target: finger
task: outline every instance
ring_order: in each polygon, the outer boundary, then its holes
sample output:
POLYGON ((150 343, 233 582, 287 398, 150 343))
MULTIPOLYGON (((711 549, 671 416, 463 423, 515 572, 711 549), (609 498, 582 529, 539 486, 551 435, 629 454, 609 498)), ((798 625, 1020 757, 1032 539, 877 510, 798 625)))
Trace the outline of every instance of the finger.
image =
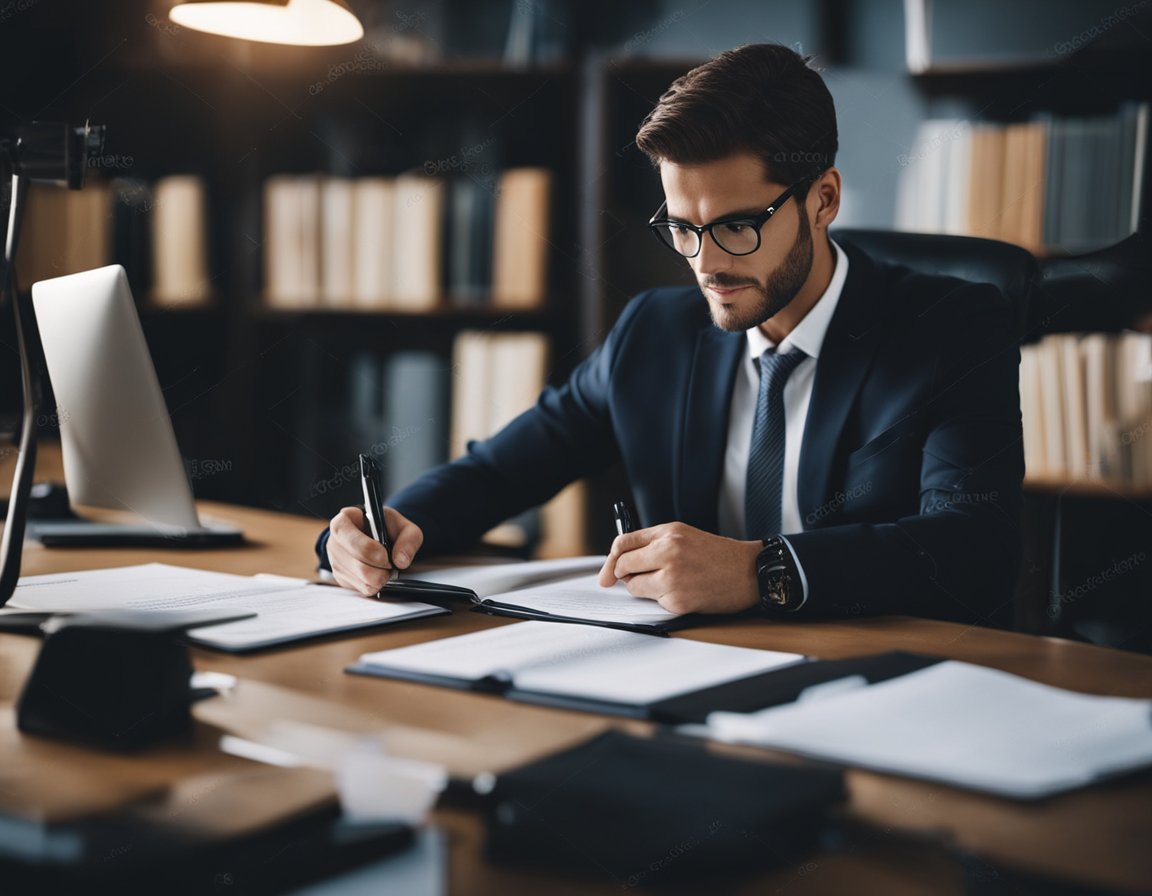
POLYGON ((622 579, 629 594, 635 597, 659 601, 660 596, 659 589, 659 584, 655 573, 645 573, 628 576, 626 579, 622 579))
POLYGON ((645 544, 622 554, 616 561, 614 570, 616 577, 622 580, 627 580, 638 575, 655 572, 661 568, 659 553, 654 545, 645 544))
POLYGON ((330 527, 332 535, 329 540, 329 555, 334 546, 346 556, 366 565, 386 570, 391 568, 388 558, 388 552, 379 542, 364 533, 361 527, 364 516, 360 508, 349 507, 341 510, 331 522, 330 527))
POLYGON ((612 553, 621 554, 644 547, 660 534, 661 527, 657 526, 618 535, 614 540, 612 546, 612 553))
POLYGON ((423 543, 424 537, 421 528, 394 509, 385 506, 384 510, 385 522, 393 542, 392 556, 396 566, 401 569, 410 566, 423 543))
POLYGON ((616 555, 610 552, 598 575, 598 586, 605 588, 609 588, 615 585, 618 580, 615 574, 616 555))
POLYGON ((339 561, 331 559, 333 578, 340 587, 348 589, 360 594, 367 594, 370 586, 361 578, 353 574, 350 569, 355 567, 346 566, 339 561))
POLYGON ((333 576, 335 583, 342 588, 353 591, 358 594, 366 596, 369 594, 367 585, 363 582, 355 579, 347 575, 344 572, 333 569, 333 576))
POLYGON ((359 530, 355 524, 364 517, 357 508, 347 508, 333 519, 327 549, 328 556, 334 575, 341 584, 363 594, 375 594, 392 575, 385 548, 359 530))
POLYGON ((655 535, 656 527, 645 529, 619 535, 614 539, 609 553, 598 577, 598 582, 601 587, 611 587, 621 576, 618 566, 619 560, 625 553, 639 549, 647 545, 655 535))
POLYGON ((374 595, 384 586, 391 574, 391 570, 363 563, 347 553, 340 544, 331 544, 329 552, 329 558, 336 581, 342 586, 366 595, 374 595))

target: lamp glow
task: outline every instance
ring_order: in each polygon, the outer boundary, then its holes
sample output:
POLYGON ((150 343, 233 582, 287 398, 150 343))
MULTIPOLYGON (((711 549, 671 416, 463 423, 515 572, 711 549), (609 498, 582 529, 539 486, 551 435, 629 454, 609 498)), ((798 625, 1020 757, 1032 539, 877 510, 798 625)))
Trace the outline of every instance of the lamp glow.
POLYGON ((364 33, 363 27, 355 15, 339 0, 239 0, 193 0, 178 4, 169 12, 169 18, 178 25, 218 35, 261 42, 302 46, 329 46, 350 43, 360 39, 364 33))

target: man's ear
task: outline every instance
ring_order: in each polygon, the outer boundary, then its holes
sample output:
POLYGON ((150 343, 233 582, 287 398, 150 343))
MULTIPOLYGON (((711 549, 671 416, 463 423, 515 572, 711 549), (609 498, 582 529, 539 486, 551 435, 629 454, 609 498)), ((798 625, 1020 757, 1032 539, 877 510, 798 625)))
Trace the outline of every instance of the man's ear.
POLYGON ((840 203, 841 185, 841 175, 837 168, 831 167, 821 174, 810 188, 807 205, 813 216, 813 228, 818 229, 827 229, 834 221, 838 213, 840 203))

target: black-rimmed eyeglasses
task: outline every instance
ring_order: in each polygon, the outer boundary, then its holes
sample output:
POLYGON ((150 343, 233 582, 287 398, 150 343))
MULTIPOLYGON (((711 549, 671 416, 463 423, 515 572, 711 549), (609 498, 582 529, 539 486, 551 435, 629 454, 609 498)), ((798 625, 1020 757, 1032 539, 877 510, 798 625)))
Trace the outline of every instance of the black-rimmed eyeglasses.
POLYGON ((757 251, 761 244, 761 228, 797 190, 813 179, 809 177, 792 184, 762 212, 754 217, 734 217, 724 218, 699 227, 688 223, 666 219, 667 201, 663 203, 648 223, 648 227, 666 247, 687 258, 697 257, 701 249, 703 234, 707 232, 721 249, 734 256, 748 255, 757 251))

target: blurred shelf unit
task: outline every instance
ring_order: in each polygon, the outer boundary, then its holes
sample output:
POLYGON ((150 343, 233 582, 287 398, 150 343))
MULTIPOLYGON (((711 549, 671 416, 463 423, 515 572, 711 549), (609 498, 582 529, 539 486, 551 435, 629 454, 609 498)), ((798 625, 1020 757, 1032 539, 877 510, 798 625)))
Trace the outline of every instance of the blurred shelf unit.
POLYGON ((1042 258, 1063 258, 1104 249, 1136 233, 1146 233, 1149 216, 1149 114, 1152 97, 1152 68, 1147 63, 1145 29, 1152 25, 1152 9, 1141 3, 1119 9, 1104 3, 1071 4, 1046 10, 1043 20, 1015 17, 1000 32, 977 44, 960 7, 905 0, 907 61, 911 79, 925 101, 926 117, 909 152, 899 158, 902 169, 896 224, 898 229, 982 236, 1017 243, 1042 258))
POLYGON ((1040 257, 1079 254, 1105 248, 1137 232, 1147 213, 1146 206, 1150 105, 1148 101, 1125 104, 1116 113, 1086 117, 1060 117, 1042 112, 1030 120, 1012 123, 974 122, 966 118, 932 119, 922 122, 910 155, 901 157, 902 171, 896 221, 900 230, 963 234, 1017 243, 1040 257))
POLYGON ((1118 334, 1092 333, 1050 335, 1021 349, 1020 385, 1027 485, 1039 489, 1068 488, 1082 493, 1129 497, 1152 496, 1152 334, 1129 332, 1118 334))
MULTIPOLYGON (((252 350, 262 359, 252 389, 262 419, 255 450, 272 459, 262 477, 259 500, 326 518, 346 503, 359 503, 357 478, 348 474, 360 450, 376 455, 389 494, 431 467, 463 452, 466 442, 487 436, 530 405, 548 382, 559 382, 575 364, 576 272, 566 248, 574 242, 575 74, 565 65, 512 70, 492 64, 353 73, 309 94, 300 116, 280 120, 281 139, 260 144, 247 169, 243 229, 255 235, 248 300, 252 350)), ((489 537, 505 547, 554 553, 583 552, 583 500, 569 496, 489 537)), ((282 75, 278 87, 302 97, 300 83, 282 75)))
POLYGON ((87 177, 83 189, 75 192, 60 186, 39 183, 31 184, 17 262, 18 286, 25 291, 36 281, 115 263, 126 266, 140 308, 186 309, 208 307, 220 299, 209 272, 207 248, 207 198, 204 177, 192 174, 173 174, 150 182, 134 177, 107 178, 98 172, 87 177))
MULTIPOLYGON (((285 48, 243 48, 184 32, 155 34, 144 28, 143 40, 92 73, 69 106, 52 108, 57 118, 89 117, 108 126, 108 141, 82 192, 34 186, 18 266, 21 284, 115 262, 127 268, 182 451, 222 474, 192 482, 198 495, 317 515, 325 521, 344 503, 359 503, 358 481, 345 475, 359 452, 376 446, 390 491, 449 456, 449 441, 481 438, 532 403, 546 383, 560 381, 579 360, 576 231, 577 71, 562 59, 471 59, 412 65, 344 49, 301 53, 285 48), (470 429, 460 431, 452 409, 466 372, 466 387, 486 381, 483 418, 471 407, 470 429), (457 368, 459 348, 474 333, 498 347, 484 357, 485 371, 457 368), (509 347, 531 344, 532 364, 509 347), (162 54, 156 48, 181 42, 186 52, 162 54), (485 380, 488 365, 505 370, 498 380, 485 380)), ((562 519, 554 509, 525 521, 515 538, 554 554, 584 550, 582 499, 569 494, 562 519)))

